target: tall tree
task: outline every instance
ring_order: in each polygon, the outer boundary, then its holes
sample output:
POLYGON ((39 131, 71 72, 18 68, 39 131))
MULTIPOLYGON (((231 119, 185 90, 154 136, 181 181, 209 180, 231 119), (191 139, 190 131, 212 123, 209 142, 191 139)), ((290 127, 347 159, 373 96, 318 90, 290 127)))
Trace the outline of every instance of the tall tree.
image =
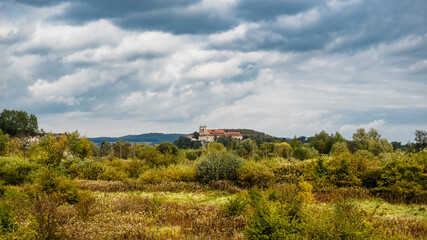
POLYGON ((24 111, 10 110, 4 109, 0 116, 0 127, 3 131, 3 132, 12 136, 23 135, 34 135, 37 133, 38 129, 37 117, 33 114, 29 115, 24 111))
POLYGON ((332 147, 334 141, 334 137, 332 134, 330 135, 323 130, 319 133, 314 135, 315 136, 310 137, 310 145, 320 152, 318 153, 324 154, 328 154, 330 151, 332 147))
POLYGON ((427 148, 427 131, 421 130, 416 130, 414 134, 415 134, 415 149, 416 151, 420 151, 425 148, 427 148))

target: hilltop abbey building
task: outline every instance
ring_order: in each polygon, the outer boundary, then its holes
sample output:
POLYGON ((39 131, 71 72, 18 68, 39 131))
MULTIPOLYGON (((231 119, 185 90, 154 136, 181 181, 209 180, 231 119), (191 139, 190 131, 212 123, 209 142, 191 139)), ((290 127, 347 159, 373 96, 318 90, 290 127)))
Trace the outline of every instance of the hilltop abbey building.
POLYGON ((221 129, 209 129, 208 130, 206 126, 200 126, 199 129, 199 135, 197 140, 194 135, 188 135, 189 138, 194 141, 211 142, 215 141, 215 139, 221 137, 221 136, 230 137, 233 139, 242 140, 243 136, 238 132, 226 132, 225 130, 221 129))

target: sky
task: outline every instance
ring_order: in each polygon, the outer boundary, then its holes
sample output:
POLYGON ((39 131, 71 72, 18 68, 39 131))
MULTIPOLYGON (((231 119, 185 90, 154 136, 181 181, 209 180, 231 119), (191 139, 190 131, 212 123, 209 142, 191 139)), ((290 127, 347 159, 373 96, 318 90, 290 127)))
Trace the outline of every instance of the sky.
POLYGON ((40 128, 54 132, 78 131, 87 137, 116 136, 154 132, 171 133, 191 133, 203 124, 211 128, 247 128, 262 131, 277 137, 311 136, 323 130, 329 133, 339 132, 349 140, 357 128, 374 128, 390 141, 413 142, 415 129, 427 130, 427 2, 423 0, 193 0, 72 0, 0 0, 0 109, 24 110, 37 116, 40 128))

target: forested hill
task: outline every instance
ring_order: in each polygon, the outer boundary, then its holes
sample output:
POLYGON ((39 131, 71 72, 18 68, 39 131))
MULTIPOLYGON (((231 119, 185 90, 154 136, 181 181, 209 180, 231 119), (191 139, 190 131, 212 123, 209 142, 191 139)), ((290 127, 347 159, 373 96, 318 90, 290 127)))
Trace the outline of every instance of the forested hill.
POLYGON ((110 142, 115 142, 119 140, 127 141, 133 143, 141 143, 143 142, 151 144, 158 144, 164 142, 169 142, 173 143, 176 140, 181 136, 183 136, 186 134, 174 134, 152 133, 146 133, 148 134, 132 135, 128 135, 121 137, 106 137, 88 138, 88 140, 93 142, 99 145, 103 142, 105 141, 110 142))
POLYGON ((269 135, 263 132, 256 131, 251 129, 223 129, 227 132, 240 132, 243 136, 245 138, 250 138, 256 140, 261 140, 267 142, 273 142, 277 140, 281 140, 280 138, 269 135))

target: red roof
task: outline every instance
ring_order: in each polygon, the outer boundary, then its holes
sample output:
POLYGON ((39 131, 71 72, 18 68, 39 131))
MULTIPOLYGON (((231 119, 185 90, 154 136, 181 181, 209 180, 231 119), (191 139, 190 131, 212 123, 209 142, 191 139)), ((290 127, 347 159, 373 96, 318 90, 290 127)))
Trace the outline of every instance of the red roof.
POLYGON ((226 132, 225 135, 236 136, 243 136, 238 132, 226 132))
POLYGON ((221 129, 208 129, 207 131, 211 134, 217 134, 224 135, 225 131, 221 129))

